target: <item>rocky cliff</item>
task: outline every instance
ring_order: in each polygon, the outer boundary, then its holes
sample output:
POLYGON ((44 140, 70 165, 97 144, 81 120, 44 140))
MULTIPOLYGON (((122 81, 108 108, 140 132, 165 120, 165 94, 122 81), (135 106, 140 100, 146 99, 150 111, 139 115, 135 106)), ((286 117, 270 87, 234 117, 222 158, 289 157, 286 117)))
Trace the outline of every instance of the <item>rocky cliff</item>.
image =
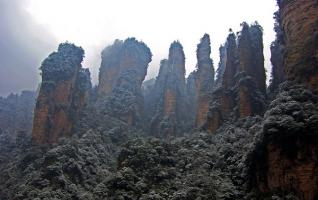
POLYGON ((164 103, 163 98, 168 75, 171 69, 168 64, 168 59, 164 59, 160 61, 160 66, 158 75, 155 79, 154 86, 153 84, 152 90, 147 93, 144 94, 145 102, 146 113, 147 119, 146 119, 149 123, 149 127, 147 128, 151 131, 152 130, 158 129, 154 127, 156 123, 154 122, 156 121, 160 121, 159 117, 163 116, 163 107, 164 103))
POLYGON ((299 82, 303 83, 313 90, 317 90, 318 86, 318 44, 318 4, 316 0, 295 0, 291 1, 281 0, 278 3, 280 11, 280 21, 283 32, 286 45, 286 50, 284 60, 284 66, 289 80, 296 80, 299 82))
POLYGON ((187 100, 189 105, 188 108, 188 112, 192 114, 190 115, 189 116, 189 124, 191 124, 191 128, 194 128, 196 123, 197 115, 197 110, 198 106, 197 99, 198 99, 196 83, 196 71, 192 71, 187 78, 186 85, 187 96, 187 100))
POLYGON ((246 22, 241 23, 242 29, 238 37, 238 50, 240 66, 239 69, 240 72, 245 71, 247 75, 252 77, 257 85, 257 87, 265 96, 266 92, 266 78, 264 65, 263 42, 263 30, 261 26, 256 22, 249 26, 246 22))
POLYGON ((287 193, 293 193, 301 199, 308 200, 313 200, 318 198, 318 168, 317 164, 318 160, 318 148, 317 144, 318 140, 318 112, 317 107, 318 97, 303 86, 287 82, 282 85, 276 99, 270 104, 269 109, 266 113, 264 119, 261 139, 254 152, 254 167, 252 175, 255 178, 254 183, 263 194, 268 194, 275 191, 282 194, 287 193))
POLYGON ((234 100, 231 94, 232 92, 231 90, 235 83, 235 75, 238 70, 238 62, 237 53, 236 36, 232 31, 228 36, 225 45, 220 47, 220 61, 218 70, 217 81, 216 79, 217 84, 214 91, 213 98, 211 102, 209 113, 207 120, 207 127, 206 127, 209 131, 214 133, 220 126, 223 120, 227 118, 231 112, 234 107, 234 100))
POLYGON ((220 61, 216 83, 217 83, 214 91, 213 98, 210 105, 210 109, 205 126, 205 128, 211 132, 215 132, 221 125, 224 121, 237 119, 255 115, 261 115, 264 110, 266 91, 266 79, 264 65, 262 30, 261 26, 256 23, 250 26, 246 23, 242 23, 242 29, 237 39, 235 34, 230 29, 230 33, 224 46, 220 47, 220 61))
POLYGON ((238 41, 239 66, 239 73, 236 77, 237 81, 237 86, 236 91, 238 98, 238 114, 241 118, 254 115, 259 115, 263 114, 264 110, 264 99, 266 96, 266 78, 264 64, 262 28, 257 22, 250 26, 246 23, 242 23, 242 30, 239 36, 238 41))
POLYGON ((195 72, 195 76, 196 96, 197 94, 196 101, 197 99, 196 106, 196 127, 200 127, 206 122, 207 115, 209 108, 209 104, 212 99, 212 95, 214 82, 214 69, 212 60, 210 57, 211 52, 210 39, 209 35, 205 34, 201 39, 200 42, 197 46, 197 71, 195 72))
POLYGON ((143 81, 146 75, 149 62, 151 62, 152 55, 150 49, 142 42, 137 41, 135 38, 129 38, 124 41, 115 40, 114 44, 105 48, 102 53, 102 61, 100 69, 98 90, 98 101, 97 106, 106 114, 118 118, 131 125, 143 126, 144 122, 142 121, 144 116, 143 107, 144 102, 141 87, 143 81))
POLYGON ((285 47, 284 36, 280 22, 280 14, 278 10, 274 15, 275 21, 274 29, 276 33, 276 38, 274 42, 273 41, 270 48, 271 52, 271 59, 272 67, 271 78, 269 88, 269 92, 270 94, 274 94, 278 91, 279 85, 280 84, 286 80, 284 68, 284 55, 285 47))
MULTIPOLYGON (((159 74, 156 79, 145 82, 141 88, 151 56, 150 49, 143 43, 131 38, 124 41, 117 41, 103 51, 99 85, 91 90, 89 71, 82 68, 83 50, 71 44, 61 44, 58 50, 49 56, 42 64, 42 82, 39 96, 35 110, 33 140, 38 143, 55 143, 61 136, 70 136, 53 145, 35 145, 26 138, 22 138, 24 143, 12 145, 2 135, 16 135, 9 127, 19 125, 13 119, 21 120, 9 111, 20 109, 18 97, 10 96, 6 99, 0 99, 0 125, 10 129, 0 132, 0 200, 41 199, 120 199, 161 200, 166 199, 179 200, 183 199, 220 200, 240 199, 247 200, 314 200, 318 199, 318 100, 316 83, 316 14, 317 4, 311 0, 279 0, 280 9, 276 16, 276 39, 272 46, 273 75, 269 93, 265 92, 265 78, 262 29, 258 23, 250 25, 242 22, 242 31, 234 35, 231 29, 224 45, 220 46, 220 60, 216 81, 213 80, 213 66, 210 57, 210 42, 207 34, 202 38, 197 51, 198 69, 185 80, 185 57, 182 45, 176 41, 171 44, 168 58, 161 61, 159 74), (196 119, 204 119, 207 97, 211 99, 206 121, 200 129, 193 129, 196 119)), ((29 103, 32 96, 26 95, 29 103)))
POLYGON ((88 92, 87 92, 91 87, 89 74, 88 70, 82 69, 81 63, 83 59, 84 53, 83 49, 72 44, 67 43, 59 44, 58 51, 51 54, 43 62, 41 67, 42 75, 42 81, 34 113, 33 129, 32 134, 34 142, 39 144, 48 143, 56 143, 60 137, 69 136, 82 108, 85 104, 88 92))
POLYGON ((253 155, 252 176, 256 178, 252 181, 263 195, 268 195, 274 192, 282 194, 288 193, 292 193, 300 199, 307 200, 313 200, 318 198, 318 170, 317 166, 318 156, 318 148, 317 144, 318 138, 318 116, 317 103, 318 99, 316 91, 318 87, 317 82, 317 17, 318 5, 317 1, 305 1, 301 0, 293 1, 287 1, 278 1, 279 7, 277 18, 280 24, 275 26, 281 27, 281 32, 272 46, 272 50, 279 51, 278 54, 272 55, 273 69, 273 76, 274 84, 278 84, 284 77, 293 81, 281 84, 277 96, 271 103, 264 117, 263 127, 259 143, 255 149, 253 155), (285 71, 283 75, 281 67, 282 63, 285 71), (285 53, 281 58, 281 52, 285 53))
POLYGON ((154 90, 154 101, 153 108, 152 112, 154 113, 152 116, 150 128, 150 132, 155 135, 166 138, 180 134, 185 129, 187 117, 188 115, 186 110, 187 102, 186 90, 185 75, 185 58, 182 45, 176 41, 171 44, 169 51, 169 56, 168 60, 161 61, 160 71, 155 83, 154 90))

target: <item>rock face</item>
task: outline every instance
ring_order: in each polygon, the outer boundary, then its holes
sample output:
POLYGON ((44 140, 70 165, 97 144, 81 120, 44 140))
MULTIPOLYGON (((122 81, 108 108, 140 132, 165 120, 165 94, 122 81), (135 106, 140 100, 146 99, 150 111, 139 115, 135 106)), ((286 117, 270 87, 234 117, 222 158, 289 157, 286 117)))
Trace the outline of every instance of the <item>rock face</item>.
POLYGON ((264 65, 263 44, 263 30, 261 26, 256 22, 252 25, 250 27, 247 23, 243 22, 241 26, 242 26, 242 30, 239 36, 238 41, 238 49, 240 65, 239 70, 240 72, 245 71, 247 75, 253 77, 257 86, 262 93, 266 95, 266 78, 264 65))
POLYGON ((272 52, 276 53, 272 55, 273 69, 273 84, 275 88, 285 78, 292 81, 281 84, 277 96, 271 103, 264 117, 263 128, 260 142, 254 151, 253 158, 252 176, 256 177, 253 182, 263 194, 269 194, 276 191, 283 193, 294 193, 299 199, 308 200, 313 200, 318 198, 318 145, 318 109, 318 98, 316 94, 318 86, 318 67, 317 50, 318 39, 317 35, 318 21, 318 2, 311 0, 296 0, 292 1, 282 0, 278 2, 280 10, 275 16, 280 24, 275 26, 282 29, 276 28, 277 38, 272 47, 272 52), (283 73, 282 64, 284 67, 285 74, 283 73))
MULTIPOLYGON (((90 73, 89 69, 85 68, 81 68, 79 72, 78 73, 77 79, 75 83, 74 97, 73 106, 77 114, 79 114, 88 102, 90 98, 90 94, 92 87, 90 73)), ((77 117, 79 117, 79 115, 74 116, 77 117)))
POLYGON ((148 80, 147 80, 142 83, 142 92, 144 96, 148 96, 148 94, 150 94, 154 87, 156 80, 157 79, 153 78, 148 80))
POLYGON ((33 141, 38 144, 49 143, 56 143, 60 137, 70 135, 75 122, 84 106, 87 100, 88 92, 91 87, 89 70, 85 69, 82 69, 81 63, 83 59, 84 53, 83 49, 72 44, 67 43, 59 44, 58 51, 51 54, 43 62, 41 67, 42 73, 42 81, 34 113, 33 130, 33 141))
POLYGON ((275 24, 274 29, 276 33, 276 38, 274 42, 272 43, 270 48, 271 50, 271 56, 272 70, 271 74, 272 76, 270 82, 269 89, 269 93, 272 94, 276 92, 277 92, 279 84, 280 84, 286 80, 284 68, 284 50, 285 52, 284 36, 281 28, 280 21, 280 13, 276 12, 274 16, 275 20, 275 24))
POLYGON ((270 193, 273 191, 279 191, 283 193, 294 192, 300 199, 309 200, 313 200, 318 198, 318 168, 317 164, 318 160, 318 148, 317 144, 318 140, 318 112, 317 107, 318 97, 308 90, 303 86, 286 82, 281 87, 278 96, 270 105, 268 110, 265 115, 263 128, 262 139, 258 145, 254 152, 254 172, 253 177, 256 177, 254 184, 258 186, 259 190, 263 193, 270 193))
POLYGON ((11 142, 15 142, 18 135, 22 134, 26 136, 31 136, 32 127, 33 115, 36 99, 36 92, 30 91, 22 91, 21 95, 15 94, 11 94, 5 98, 0 97, 0 133, 1 137, 6 137, 11 142))
POLYGON ((263 44, 262 31, 262 27, 256 23, 250 27, 247 23, 243 23, 241 33, 238 39, 238 45, 239 63, 240 61, 239 70, 239 74, 236 78, 238 79, 237 83, 238 103, 239 117, 245 117, 260 114, 264 111, 264 105, 262 105, 262 95, 266 97, 266 78, 264 65, 263 44))
MULTIPOLYGON (((159 72, 151 91, 150 91, 144 95, 145 99, 145 104, 147 119, 147 121, 149 121, 151 127, 152 122, 151 124, 150 122, 156 118, 155 115, 161 116, 163 111, 163 98, 165 90, 165 86, 166 84, 169 71, 170 68, 168 64, 168 59, 163 59, 165 60, 161 60, 159 72)), ((149 127, 149 128, 154 130, 154 128, 149 127)))
POLYGON ((235 75, 238 70, 238 64, 237 51, 236 38, 235 34, 231 32, 228 37, 225 45, 220 47, 220 61, 218 70, 218 74, 216 82, 217 83, 216 88, 213 95, 213 99, 211 103, 210 108, 209 114, 207 120, 207 128, 209 131, 214 133, 220 126, 222 122, 222 120, 228 117, 231 111, 234 107, 234 100, 231 94, 232 87, 234 87, 235 83, 235 75))
POLYGON ((244 22, 242 25, 242 30, 239 35, 238 40, 233 32, 230 33, 224 46, 221 46, 220 51, 220 61, 216 83, 212 101, 210 105, 207 121, 204 128, 214 133, 224 121, 237 119, 255 115, 260 115, 263 113, 264 109, 266 91, 264 62, 263 49, 262 28, 256 23, 250 26, 244 22))
POLYGON ((196 78, 196 71, 192 71, 187 78, 186 84, 187 96, 187 101, 189 105, 188 108, 188 112, 192 114, 190 115, 189 116, 189 124, 191 124, 191 128, 194 128, 196 123, 197 113, 196 115, 197 109, 197 97, 196 78))
POLYGON ((220 66, 224 68, 221 80, 222 85, 221 104, 222 115, 225 116, 233 109, 234 103, 234 99, 229 94, 231 93, 231 89, 235 86, 235 76, 238 70, 238 58, 237 51, 236 38, 234 34, 230 33, 227 39, 225 46, 223 58, 222 58, 220 66), (221 63, 224 62, 224 64, 221 63))
MULTIPOLYGON (((218 67, 216 71, 216 78, 214 86, 216 88, 220 88, 222 86, 223 76, 225 70, 225 66, 227 58, 226 55, 227 57, 226 46, 225 48, 226 42, 223 46, 223 43, 219 48, 219 52, 220 60, 218 64, 218 67)), ((234 36, 234 42, 235 40, 235 34, 233 34, 234 36)))
POLYGON ((116 40, 113 45, 107 47, 103 50, 102 55, 102 61, 100 69, 99 78, 98 92, 99 96, 104 96, 110 94, 116 86, 119 81, 118 80, 121 76, 121 74, 127 71, 132 70, 136 71, 137 75, 136 80, 140 86, 147 72, 147 68, 152 56, 149 48, 143 43, 138 41, 134 38, 129 38, 124 41, 116 40))
POLYGON ((156 80, 156 78, 152 78, 152 79, 147 80, 142 83, 142 93, 144 98, 144 102, 145 118, 144 120, 147 121, 149 121, 149 118, 151 118, 150 113, 154 113, 149 111, 154 108, 152 106, 152 105, 154 102, 154 97, 152 96, 154 93, 154 88, 156 80))
POLYGON ((278 2, 280 10, 280 20, 282 29, 284 34, 284 38, 286 45, 286 50, 284 60, 284 66, 287 74, 287 78, 291 80, 296 80, 308 86, 309 88, 317 91, 318 85, 318 21, 318 4, 316 0, 296 0, 292 1, 282 0, 278 2))
POLYGON ((214 69, 212 60, 210 57, 211 51, 210 42, 210 38, 208 34, 205 34, 201 39, 201 40, 197 47, 197 58, 198 62, 197 66, 197 70, 195 73, 195 80, 197 100, 196 111, 196 127, 200 127, 206 122, 207 115, 209 108, 209 104, 212 98, 213 87, 214 83, 214 69))
POLYGON ((152 115, 150 131, 151 133, 160 137, 167 138, 171 136, 175 136, 181 133, 185 129, 187 117, 187 110, 186 112, 187 101, 185 79, 185 58, 182 45, 176 41, 171 44, 169 51, 169 56, 168 60, 161 61, 160 71, 155 83, 154 90, 155 95, 154 98, 153 110, 151 111, 155 114, 152 115))
POLYGON ((121 119, 130 125, 140 125, 144 123, 142 120, 143 116, 143 97, 141 87, 143 81, 146 75, 149 62, 151 62, 152 55, 150 49, 143 43, 138 41, 134 38, 129 38, 124 41, 116 40, 113 45, 106 47, 102 53, 102 61, 100 69, 98 91, 98 100, 103 103, 104 112, 108 115, 121 119))
POLYGON ((283 61, 283 51, 284 51, 282 46, 278 41, 274 41, 271 46, 271 62, 273 67, 272 68, 272 77, 270 87, 270 92, 273 92, 277 90, 278 90, 279 83, 280 84, 286 80, 285 75, 283 61))

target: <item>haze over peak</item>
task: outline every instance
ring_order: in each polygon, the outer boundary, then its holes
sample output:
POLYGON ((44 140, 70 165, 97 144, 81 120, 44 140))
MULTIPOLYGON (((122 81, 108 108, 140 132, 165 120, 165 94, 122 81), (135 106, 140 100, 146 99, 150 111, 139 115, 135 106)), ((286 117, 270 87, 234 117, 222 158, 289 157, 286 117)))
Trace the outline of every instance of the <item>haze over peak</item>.
POLYGON ((1 53, 1 60, 9 60, 1 63, 1 73, 8 77, 24 74, 20 80, 14 80, 9 83, 6 79, 1 76, 0 89, 0 95, 7 95, 10 91, 17 92, 23 89, 35 89, 39 81, 38 68, 42 60, 61 42, 69 41, 83 47, 85 51, 84 67, 89 67, 92 73, 93 83, 97 82, 101 51, 105 46, 110 44, 116 39, 124 39, 128 37, 134 37, 145 42, 154 54, 146 79, 153 77, 157 74, 161 59, 167 57, 167 50, 171 42, 179 39, 184 48, 186 60, 186 73, 188 74, 196 67, 196 59, 195 55, 196 45, 204 33, 209 33, 211 37, 212 58, 216 65, 219 59, 219 47, 224 41, 230 27, 235 31, 240 31, 239 24, 243 21, 252 22, 256 20, 264 27, 265 66, 269 70, 270 66, 269 57, 270 53, 269 47, 274 38, 272 14, 276 9, 274 0, 270 1, 253 0, 235 1, 226 0, 217 2, 204 0, 192 1, 149 1, 143 0, 133 1, 121 0, 117 1, 81 0, 34 0, 10 1, 0 0, 3 10, 1 20, 4 28, 1 34, 4 41, 15 41, 0 47, 1 52, 8 51, 8 44, 14 49, 22 52, 15 53, 1 53), (12 29, 13 26, 19 26, 19 29, 12 29), (22 41, 15 46, 16 41, 22 41))

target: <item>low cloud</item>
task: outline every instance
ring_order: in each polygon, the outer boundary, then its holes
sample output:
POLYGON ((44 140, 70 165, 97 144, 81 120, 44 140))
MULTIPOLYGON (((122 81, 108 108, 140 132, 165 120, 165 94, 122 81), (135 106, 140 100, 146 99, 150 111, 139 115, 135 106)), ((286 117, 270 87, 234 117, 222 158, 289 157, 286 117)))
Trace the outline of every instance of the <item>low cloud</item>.
POLYGON ((24 0, 0 0, 0 25, 1 29, 0 34, 0 96, 5 96, 12 92, 19 92, 25 89, 36 89, 40 78, 38 69, 42 60, 53 50, 55 49, 55 39, 40 26, 34 22, 25 9, 26 1, 24 0))

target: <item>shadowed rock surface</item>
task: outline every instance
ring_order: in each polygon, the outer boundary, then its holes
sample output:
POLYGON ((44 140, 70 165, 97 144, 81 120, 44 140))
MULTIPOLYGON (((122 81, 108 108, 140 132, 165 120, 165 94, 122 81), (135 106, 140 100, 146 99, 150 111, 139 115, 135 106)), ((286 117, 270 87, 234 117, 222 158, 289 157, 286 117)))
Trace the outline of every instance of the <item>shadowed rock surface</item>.
POLYGON ((150 128, 150 134, 167 139, 173 136, 182 135, 187 128, 187 123, 189 119, 187 110, 186 109, 188 104, 187 101, 185 77, 185 58, 182 45, 178 41, 174 41, 171 45, 169 49, 169 56, 168 60, 162 60, 159 72, 154 88, 152 96, 153 101, 148 112, 151 117, 150 128))
MULTIPOLYGON (((317 174, 318 170, 317 165, 318 155, 317 134, 318 127, 317 92, 317 65, 317 23, 317 11, 318 5, 316 1, 285 1, 278 1, 280 9, 276 16, 280 24, 277 26, 282 28, 282 33, 276 30, 277 34, 277 38, 272 48, 282 48, 284 54, 283 63, 287 79, 294 80, 293 82, 286 82, 280 85, 280 89, 275 99, 271 102, 265 115, 262 129, 261 138, 252 155, 254 161, 252 165, 252 184, 255 184, 262 195, 268 196, 274 192, 280 194, 292 193, 300 199, 307 200, 313 200, 318 198, 318 178, 317 174), (299 82, 305 85, 298 85, 299 82)), ((280 73, 281 57, 275 57, 277 66, 274 66, 273 80, 280 80, 280 73)))
POLYGON ((254 166, 255 173, 254 178, 255 183, 261 192, 266 193, 277 191, 282 194, 293 191, 300 199, 309 200, 313 200, 318 198, 318 168, 317 164, 318 160, 318 107, 318 97, 303 86, 287 82, 282 85, 276 99, 270 104, 269 108, 264 117, 261 139, 254 152, 254 157, 255 161, 254 166))
POLYGON ((42 63, 43 81, 35 111, 38 127, 46 127, 45 137, 51 136, 51 127, 63 128, 55 143, 33 144, 27 134, 19 134, 20 130, 29 126, 30 111, 32 95, 28 93, 17 96, 11 95, 6 99, 0 98, 0 125, 7 130, 0 132, 0 200, 74 199, 79 200, 107 199, 112 200, 230 200, 234 199, 251 200, 316 200, 318 196, 318 131, 318 99, 314 79, 317 65, 313 61, 316 45, 306 40, 315 41, 313 32, 316 4, 311 0, 278 1, 280 9, 276 15, 276 40, 272 45, 273 75, 269 93, 265 94, 265 82, 262 29, 258 23, 250 25, 242 22, 242 31, 235 35, 231 29, 225 44, 220 47, 220 61, 216 79, 214 84, 209 37, 205 35, 198 46, 198 70, 190 74, 185 82, 185 59, 182 45, 175 41, 170 46, 168 59, 162 60, 158 77, 143 83, 151 56, 150 49, 143 43, 131 38, 124 41, 117 41, 103 51, 100 72, 100 85, 91 89, 89 71, 81 68, 83 50, 71 44, 61 44, 58 51, 52 54, 42 63), (197 115, 203 110, 198 98, 212 97, 206 122, 201 129, 193 129, 197 115), (49 108, 44 120, 39 120, 39 112, 49 108), (283 82, 286 77, 295 81, 283 82), (304 71, 310 75, 306 81, 304 71), (7 138, 15 138, 12 143, 7 138), (24 116, 20 116, 20 107, 24 116), (290 47, 297 47, 294 52, 290 47), (298 47, 305 48, 301 52, 298 47), (63 120, 59 115, 66 116, 63 120))
POLYGON ((187 96, 189 105, 188 110, 189 114, 190 112, 191 114, 189 117, 189 124, 191 124, 191 128, 196 126, 195 125, 197 116, 196 111, 197 113, 197 96, 196 79, 196 71, 192 71, 187 78, 186 84, 187 96))
POLYGON ((242 29, 238 37, 238 52, 240 65, 239 66, 239 72, 245 71, 247 75, 252 77, 257 85, 257 87, 265 96, 266 92, 266 78, 264 65, 263 42, 263 28, 256 22, 249 26, 246 22, 241 23, 242 29))
POLYGON ((34 142, 39 144, 48 143, 55 143, 61 136, 69 136, 76 121, 76 119, 80 114, 81 109, 84 107, 88 93, 86 92, 91 88, 89 71, 82 69, 81 63, 83 59, 84 53, 83 49, 72 44, 67 43, 59 44, 58 51, 51 54, 43 62, 41 66, 42 74, 42 80, 34 114, 33 129, 32 134, 34 142))
POLYGON ((210 57, 211 51, 210 42, 210 38, 208 34, 206 34, 201 38, 200 42, 197 46, 197 59, 198 63, 197 66, 197 70, 195 73, 195 83, 197 92, 196 93, 197 97, 196 106, 196 127, 201 127, 205 123, 207 115, 209 108, 209 104, 212 98, 213 87, 214 83, 214 69, 212 60, 210 57))
POLYGON ((272 67, 271 78, 269 88, 269 93, 272 94, 276 94, 278 90, 280 84, 286 80, 284 68, 284 53, 285 49, 284 38, 284 34, 283 34, 280 22, 280 14, 278 10, 274 15, 275 20, 275 24, 274 29, 276 33, 276 38, 274 42, 272 42, 271 47, 271 59, 272 67))
POLYGON ((130 125, 143 126, 144 109, 143 108, 144 103, 142 93, 141 86, 147 72, 148 65, 151 60, 152 55, 150 49, 142 42, 137 41, 135 38, 129 38, 124 41, 116 40, 113 45, 105 48, 102 53, 102 61, 100 69, 98 90, 98 101, 96 106, 100 108, 104 113, 118 118, 130 125))
POLYGON ((234 106, 234 100, 231 94, 232 87, 234 87, 235 82, 235 75, 238 69, 238 64, 237 51, 236 38, 235 34, 231 32, 228 36, 226 43, 220 47, 220 61, 218 70, 217 83, 213 95, 213 99, 210 106, 209 114, 207 118, 207 129, 211 132, 215 132, 220 126, 223 120, 227 118, 230 114, 234 106))
POLYGON ((209 113, 204 128, 210 132, 214 133, 222 124, 225 120, 233 120, 250 116, 261 115, 264 111, 266 91, 264 61, 262 35, 262 28, 256 23, 250 26, 246 23, 242 23, 242 29, 237 39, 236 36, 231 30, 226 42, 220 49, 220 61, 216 85, 213 95, 213 99, 210 104, 209 113))
POLYGON ((291 80, 296 80, 306 85, 313 90, 317 90, 318 86, 318 37, 318 4, 316 0, 298 0, 294 1, 282 0, 278 2, 280 10, 280 23, 284 34, 284 38, 286 45, 286 55, 284 58, 284 66, 287 74, 287 78, 291 80))
POLYGON ((238 51, 240 64, 239 67, 239 74, 236 76, 237 80, 237 87, 236 91, 238 99, 238 111, 239 117, 245 117, 255 115, 259 115, 263 114, 264 110, 264 102, 266 95, 266 84, 265 82, 266 78, 264 65, 263 44, 263 30, 261 26, 256 22, 250 26, 246 23, 243 22, 242 26, 242 30, 238 38, 238 51))

